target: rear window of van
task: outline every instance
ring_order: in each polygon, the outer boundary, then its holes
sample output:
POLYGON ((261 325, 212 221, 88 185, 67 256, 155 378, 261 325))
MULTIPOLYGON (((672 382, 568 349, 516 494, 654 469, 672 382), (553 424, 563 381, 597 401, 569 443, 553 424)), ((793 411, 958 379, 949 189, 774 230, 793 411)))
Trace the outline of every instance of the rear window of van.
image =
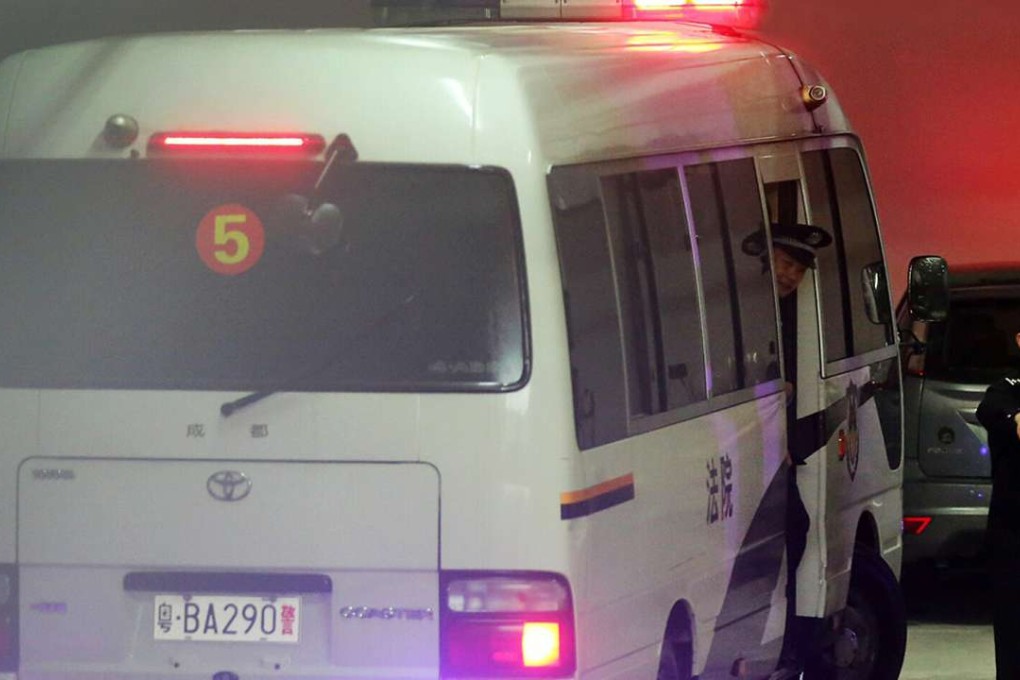
POLYGON ((358 163, 334 167, 319 183, 323 164, 309 161, 167 160, 40 160, 0 162, 0 318, 6 319, 0 343, 0 386, 34 388, 344 391, 460 391, 512 389, 527 379, 525 301, 517 204, 509 173, 493 168, 358 163))
POLYGON ((1020 330, 1020 292, 990 291, 983 293, 958 292, 953 294, 949 319, 945 322, 932 325, 929 331, 929 343, 925 364, 925 373, 927 377, 950 382, 987 384, 1002 376, 1006 371, 1020 367, 1020 353, 1013 339, 1020 330))

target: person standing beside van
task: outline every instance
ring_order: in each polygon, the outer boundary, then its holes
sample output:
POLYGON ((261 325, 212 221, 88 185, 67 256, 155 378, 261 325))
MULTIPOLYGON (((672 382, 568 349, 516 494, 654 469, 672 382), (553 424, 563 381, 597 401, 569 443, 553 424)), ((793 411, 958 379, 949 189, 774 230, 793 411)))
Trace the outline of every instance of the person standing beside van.
MULTIPOLYGON (((989 386, 977 410, 977 419, 987 431, 991 460, 992 492, 990 501, 986 539, 988 543, 990 575, 995 596, 993 608, 993 626, 997 680, 1015 680, 1020 677, 1020 647, 1017 643, 1020 638, 1020 371, 1015 369, 989 386)), ((1013 342, 1020 348, 1020 332, 1013 337, 1013 342)))

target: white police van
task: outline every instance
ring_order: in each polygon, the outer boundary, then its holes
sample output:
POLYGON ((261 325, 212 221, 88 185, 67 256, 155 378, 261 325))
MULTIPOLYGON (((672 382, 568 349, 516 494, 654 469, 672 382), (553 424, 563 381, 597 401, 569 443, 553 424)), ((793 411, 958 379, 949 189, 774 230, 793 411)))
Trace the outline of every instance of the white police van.
MULTIPOLYGON (((745 239, 783 220, 817 225, 834 236, 798 292, 796 410, 810 456, 797 477, 812 524, 796 583, 797 613, 824 622, 816 675, 893 679, 902 661, 906 629, 897 584, 901 545, 899 370, 877 221, 862 151, 832 91, 808 64, 744 30, 760 7, 750 1, 421 2, 465 21, 403 28, 174 34, 113 38, 26 51, 0 65, 0 625, 0 676, 3 680, 359 678, 778 678, 787 619, 785 520, 788 439, 777 298, 769 258, 744 253, 745 239)), ((407 1, 377 8, 391 24, 425 16, 407 1)))

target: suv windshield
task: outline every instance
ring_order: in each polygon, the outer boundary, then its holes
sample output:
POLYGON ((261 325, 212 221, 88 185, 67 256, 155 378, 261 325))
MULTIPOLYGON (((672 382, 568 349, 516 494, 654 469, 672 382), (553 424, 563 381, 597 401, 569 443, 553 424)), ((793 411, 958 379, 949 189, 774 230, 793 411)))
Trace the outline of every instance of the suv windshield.
POLYGON ((983 384, 992 382, 1017 365, 1020 353, 1012 339, 1020 329, 1020 298, 1015 290, 1010 293, 991 291, 979 293, 963 291, 954 291, 951 302, 951 311, 947 322, 931 324, 925 367, 926 377, 953 382, 983 384))
POLYGON ((13 161, 0 163, 0 314, 6 328, 0 340, 0 387, 243 390, 278 388, 301 390, 506 390, 526 380, 525 310, 516 200, 506 171, 484 168, 366 164, 343 165, 328 173, 313 204, 304 205, 324 165, 308 161, 13 161), (309 214, 321 200, 332 204, 313 218, 309 214))

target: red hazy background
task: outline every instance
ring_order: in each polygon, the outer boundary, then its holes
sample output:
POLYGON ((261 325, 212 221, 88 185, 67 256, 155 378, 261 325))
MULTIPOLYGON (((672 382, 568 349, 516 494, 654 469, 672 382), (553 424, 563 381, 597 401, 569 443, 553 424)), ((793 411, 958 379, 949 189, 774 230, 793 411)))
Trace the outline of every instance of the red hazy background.
POLYGON ((1015 0, 926 0, 773 0, 761 32, 819 68, 835 91, 865 145, 886 244, 891 278, 897 295, 904 290, 907 263, 914 254, 941 254, 952 264, 1015 261, 1020 265, 1020 249, 1014 247, 1020 236, 1020 3, 1015 0))

